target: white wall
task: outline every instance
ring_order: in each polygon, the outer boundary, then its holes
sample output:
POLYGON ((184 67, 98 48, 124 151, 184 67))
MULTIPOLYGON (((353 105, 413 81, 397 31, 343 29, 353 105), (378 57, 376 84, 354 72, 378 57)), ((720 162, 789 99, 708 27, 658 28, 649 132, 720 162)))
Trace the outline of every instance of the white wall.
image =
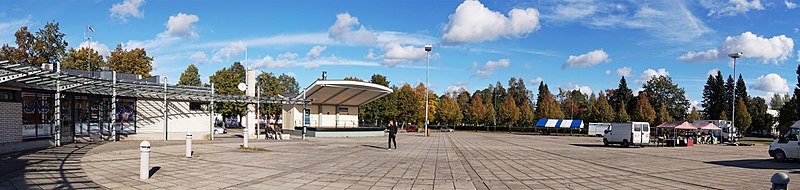
MULTIPOLYGON (((341 112, 338 117, 338 126, 337 124, 336 105, 323 105, 320 110, 320 105, 307 105, 311 112, 310 119, 310 127, 327 127, 331 128, 338 127, 358 127, 358 106, 339 106, 348 108, 348 112, 341 112)), ((303 120, 302 111, 302 105, 283 105, 283 129, 293 130, 295 126, 299 127, 302 126, 303 120)))
MULTIPOLYGON (((168 126, 169 140, 184 140, 186 132, 191 132, 194 139, 202 139, 210 133, 210 113, 207 111, 195 111, 189 110, 189 102, 181 101, 169 101, 168 126)), ((137 113, 136 118, 137 134, 124 137, 124 139, 137 140, 163 140, 164 132, 163 121, 164 123, 163 112, 163 99, 138 99, 136 103, 136 109, 137 113)))

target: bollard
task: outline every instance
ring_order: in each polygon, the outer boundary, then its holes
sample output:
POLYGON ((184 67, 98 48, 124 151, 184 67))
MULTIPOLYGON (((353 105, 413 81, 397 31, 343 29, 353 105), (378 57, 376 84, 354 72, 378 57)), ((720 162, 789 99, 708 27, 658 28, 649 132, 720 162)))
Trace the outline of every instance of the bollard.
POLYGON ((192 157, 192 134, 189 132, 187 132, 186 135, 186 157, 188 158, 192 157))
POLYGON ((244 148, 248 148, 248 129, 245 127, 243 130, 243 146, 244 148))
POLYGON ((786 174, 782 172, 778 172, 773 175, 771 179, 772 186, 771 190, 787 190, 788 188, 788 184, 790 181, 789 176, 786 174))
POLYGON ((140 178, 141 180, 145 180, 149 178, 149 168, 150 170, 149 163, 149 158, 151 149, 150 145, 151 146, 149 141, 144 141, 140 143, 140 150, 141 154, 140 163, 140 178))

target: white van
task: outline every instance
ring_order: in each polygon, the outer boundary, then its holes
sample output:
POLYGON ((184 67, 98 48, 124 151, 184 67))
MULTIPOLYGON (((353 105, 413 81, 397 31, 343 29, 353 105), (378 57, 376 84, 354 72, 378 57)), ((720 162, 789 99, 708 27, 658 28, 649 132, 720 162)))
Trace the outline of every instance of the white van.
POLYGON ((609 129, 611 127, 611 123, 589 123, 588 126, 588 135, 593 136, 602 137, 605 133, 605 131, 609 129))
POLYGON ((606 131, 603 138, 603 142, 606 147, 610 144, 619 144, 623 147, 627 147, 631 145, 635 145, 642 146, 649 144, 650 140, 650 130, 649 123, 645 122, 630 122, 626 123, 613 123, 610 129, 606 131))
POLYGON ((800 158, 800 141, 797 136, 800 135, 800 121, 796 121, 787 131, 785 131, 776 139, 770 144, 768 152, 770 156, 774 158, 774 160, 781 162, 785 161, 789 159, 796 159, 800 158))

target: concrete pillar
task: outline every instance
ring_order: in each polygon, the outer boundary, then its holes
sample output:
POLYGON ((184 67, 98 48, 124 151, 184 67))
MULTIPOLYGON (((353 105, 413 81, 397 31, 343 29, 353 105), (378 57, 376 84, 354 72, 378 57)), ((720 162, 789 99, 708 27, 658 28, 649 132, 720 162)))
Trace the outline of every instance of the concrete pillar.
MULTIPOLYGON (((245 122, 247 126, 244 128, 249 132, 246 138, 256 138, 255 134, 255 126, 256 122, 255 113, 255 104, 247 104, 246 109, 247 109, 245 118, 246 122, 245 122)), ((247 87, 245 95, 249 97, 255 97, 255 70, 247 70, 246 75, 246 85, 247 87)))
POLYGON ((149 178, 149 169, 150 171, 149 162, 150 153, 151 149, 150 146, 151 146, 149 141, 144 141, 140 143, 140 171, 139 169, 140 177, 138 177, 142 180, 145 180, 149 178))

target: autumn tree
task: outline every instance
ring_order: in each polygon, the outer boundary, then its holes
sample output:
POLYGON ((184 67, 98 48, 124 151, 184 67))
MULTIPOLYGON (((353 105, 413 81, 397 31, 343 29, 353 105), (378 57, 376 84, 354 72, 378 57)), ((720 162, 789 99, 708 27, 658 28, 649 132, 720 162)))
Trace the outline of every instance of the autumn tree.
POLYGON ((191 86, 202 86, 202 82, 199 74, 198 69, 194 64, 190 64, 187 68, 181 75, 179 79, 178 85, 191 86))
POLYGON ((485 123, 485 117, 487 110, 481 99, 480 94, 476 93, 474 93, 471 100, 470 101, 470 120, 477 126, 479 125, 477 124, 485 123))
POLYGON ((752 123, 752 119, 750 114, 749 113, 745 103, 742 97, 739 97, 737 101, 736 108, 735 113, 736 111, 735 126, 741 131, 747 131, 752 123))
POLYGON ((629 122, 630 120, 630 116, 628 115, 626 110, 627 110, 624 103, 620 103, 620 109, 618 113, 617 114, 615 121, 618 122, 629 122))
POLYGON ((650 123, 651 125, 655 124, 656 114, 656 113, 650 104, 646 93, 644 92, 640 92, 638 98, 637 97, 636 107, 632 110, 634 110, 632 117, 633 121, 641 121, 650 123))
POLYGON ((696 120, 700 120, 701 118, 696 108, 697 107, 692 107, 692 109, 688 118, 686 119, 691 121, 696 120))
POLYGON ((527 127, 533 125, 534 121, 536 120, 534 114, 533 109, 531 106, 530 101, 524 101, 523 100, 522 105, 518 106, 518 107, 520 111, 520 119, 518 122, 518 126, 523 127, 527 127))
POLYGON ((508 97, 504 100, 500 109, 500 118, 503 123, 510 129, 520 118, 520 111, 516 104, 514 100, 513 95, 509 94, 509 97, 508 97))
POLYGON ((460 110, 457 103, 453 98, 448 95, 444 95, 444 96, 440 98, 440 106, 436 118, 446 125, 453 125, 461 121, 462 117, 460 110))
POLYGON ((69 49, 64 56, 61 61, 61 68, 71 69, 91 71, 99 71, 101 67, 105 66, 107 65, 102 55, 101 55, 95 50, 84 47, 77 50, 73 48, 69 49))
POLYGON ((599 122, 605 123, 609 123, 613 121, 614 121, 615 115, 613 108, 610 106, 604 93, 600 92, 599 95, 595 108, 597 110, 596 114, 597 114, 594 118, 599 122))
POLYGON ((118 44, 114 51, 112 51, 110 56, 108 59, 108 65, 111 70, 123 73, 138 74, 145 78, 150 77, 150 73, 152 69, 152 65, 153 57, 148 56, 145 50, 141 48, 136 48, 131 50, 127 50, 122 48, 121 44, 118 44))
POLYGON ((662 106, 659 110, 656 116, 655 122, 651 125, 659 125, 666 122, 672 122, 673 120, 672 116, 670 116, 665 106, 662 106))
POLYGON ((536 118, 557 119, 564 119, 564 114, 561 109, 560 105, 556 102, 555 98, 550 92, 547 85, 542 82, 539 88, 539 94, 537 100, 536 118))

